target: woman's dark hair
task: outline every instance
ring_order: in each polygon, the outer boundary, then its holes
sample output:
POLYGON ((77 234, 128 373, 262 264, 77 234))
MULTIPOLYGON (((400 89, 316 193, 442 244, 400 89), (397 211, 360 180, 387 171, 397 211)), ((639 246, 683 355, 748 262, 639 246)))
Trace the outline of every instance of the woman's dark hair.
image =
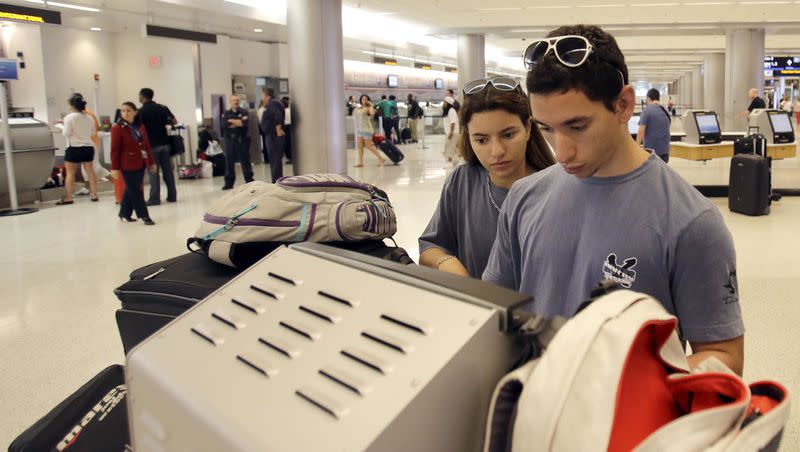
POLYGON ((85 111, 87 103, 84 99, 82 95, 78 93, 74 93, 68 100, 69 105, 77 111, 81 112, 85 111))
POLYGON ((547 38, 571 35, 583 36, 591 43, 593 50, 587 60, 580 66, 572 68, 562 64, 552 50, 528 72, 526 83, 529 94, 541 94, 564 93, 573 89, 582 92, 592 101, 601 101, 609 111, 614 111, 614 103, 618 97, 623 86, 628 83, 628 72, 623 55, 614 37, 595 25, 574 25, 561 27, 548 33, 547 38))
POLYGON ((359 104, 363 98, 366 97, 369 102, 371 102, 371 100, 370 96, 366 94, 362 94, 359 98, 359 104))
MULTIPOLYGON (((126 106, 130 108, 134 111, 135 114, 133 124, 137 125, 139 124, 138 109, 134 103, 130 101, 127 101, 122 103, 122 107, 126 106)), ((122 120, 121 115, 119 119, 120 120, 122 120)))
MULTIPOLYGON (((443 108, 442 115, 444 117, 446 117, 449 113, 450 109, 454 107, 453 106, 447 102, 444 102, 442 108, 443 108)), ((459 112, 457 111, 456 111, 457 113, 459 112)))
POLYGON ((536 126, 531 123, 531 114, 528 100, 519 88, 513 91, 500 91, 491 86, 487 86, 483 91, 464 97, 459 118, 461 129, 458 146, 461 155, 470 165, 481 165, 472 147, 469 137, 468 124, 475 113, 502 110, 511 114, 518 116, 524 126, 531 125, 531 131, 526 147, 525 160, 536 172, 555 164, 555 159, 547 143, 536 126))

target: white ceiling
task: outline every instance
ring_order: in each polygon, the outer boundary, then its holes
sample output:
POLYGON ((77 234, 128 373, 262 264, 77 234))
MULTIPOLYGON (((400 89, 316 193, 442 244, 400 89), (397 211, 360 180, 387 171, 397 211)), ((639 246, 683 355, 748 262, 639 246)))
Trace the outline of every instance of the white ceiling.
MULTIPOLYGON (((350 51, 373 50, 406 56, 438 60, 455 57, 455 36, 459 33, 482 33, 486 35, 487 58, 492 66, 521 71, 521 53, 531 40, 544 35, 548 30, 561 25, 580 23, 598 24, 615 35, 626 57, 633 80, 670 81, 701 64, 705 54, 725 51, 725 32, 739 28, 764 28, 766 32, 766 49, 768 54, 800 54, 800 0, 744 0, 740 1, 710 0, 556 0, 540 1, 504 0, 491 3, 484 0, 343 0, 345 45, 350 51)), ((147 23, 229 35, 238 38, 271 42, 286 42, 287 36, 285 25, 286 0, 235 0, 257 6, 253 7, 217 0, 61 0, 102 9, 99 14, 59 8, 66 26, 86 29, 97 26, 109 31, 135 30, 147 23)), ((42 6, 20 0, 10 0, 15 4, 34 7, 42 6)))

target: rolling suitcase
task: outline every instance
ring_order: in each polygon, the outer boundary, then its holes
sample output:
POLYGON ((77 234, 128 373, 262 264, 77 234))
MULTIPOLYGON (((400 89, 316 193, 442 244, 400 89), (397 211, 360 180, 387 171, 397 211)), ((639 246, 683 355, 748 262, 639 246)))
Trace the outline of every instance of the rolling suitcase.
POLYGON ((734 145, 734 155, 731 162, 729 181, 729 209, 734 212, 753 216, 766 215, 770 213, 771 181, 771 159, 766 156, 766 140, 763 135, 756 133, 737 140, 734 145), (737 153, 737 143, 740 143, 738 150, 743 151, 749 149, 751 153, 737 153), (748 144, 743 140, 748 140, 748 144))
POLYGON ((400 151, 398 147, 389 141, 387 140, 380 143, 379 146, 380 150, 396 165, 404 159, 404 154, 400 151))

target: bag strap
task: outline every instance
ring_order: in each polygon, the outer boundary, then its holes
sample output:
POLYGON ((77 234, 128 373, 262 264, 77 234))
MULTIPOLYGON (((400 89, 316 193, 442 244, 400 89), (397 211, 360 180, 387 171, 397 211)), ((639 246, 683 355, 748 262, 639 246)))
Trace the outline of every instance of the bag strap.
POLYGON ((257 208, 258 204, 253 204, 242 210, 230 217, 225 225, 215 230, 203 237, 203 240, 210 240, 222 233, 230 230, 238 224, 238 219, 242 216, 251 211, 257 208))
POLYGON ((671 125, 671 116, 663 106, 659 104, 660 109, 662 110, 667 117, 669 122, 670 122, 671 125))

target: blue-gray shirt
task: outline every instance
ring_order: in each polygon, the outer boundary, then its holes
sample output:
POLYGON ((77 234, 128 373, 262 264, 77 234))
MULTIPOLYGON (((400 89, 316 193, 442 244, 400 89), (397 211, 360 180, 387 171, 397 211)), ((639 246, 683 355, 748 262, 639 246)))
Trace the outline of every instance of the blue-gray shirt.
POLYGON ((628 174, 616 177, 579 179, 566 173, 559 164, 516 182, 509 192, 498 221, 497 238, 482 279, 532 295, 535 300, 530 308, 534 312, 548 316, 557 315, 571 317, 582 302, 588 299, 591 290, 603 279, 614 279, 627 288, 653 296, 672 314, 678 317, 682 337, 687 341, 708 342, 732 339, 744 333, 737 286, 735 253, 732 238, 717 208, 653 153, 642 166, 628 174))
POLYGON ((427 227, 419 239, 419 247, 420 253, 430 248, 437 247, 458 258, 473 278, 480 278, 486 265, 495 237, 499 212, 492 204, 492 198, 497 206, 501 206, 508 192, 490 182, 487 170, 480 165, 463 164, 456 167, 446 180, 436 209, 427 227), (491 190, 491 199, 487 190, 491 190))
POLYGON ((657 155, 668 155, 670 144, 670 117, 666 109, 658 104, 651 104, 642 111, 639 123, 640 126, 646 126, 643 142, 643 147, 654 150, 657 155))

